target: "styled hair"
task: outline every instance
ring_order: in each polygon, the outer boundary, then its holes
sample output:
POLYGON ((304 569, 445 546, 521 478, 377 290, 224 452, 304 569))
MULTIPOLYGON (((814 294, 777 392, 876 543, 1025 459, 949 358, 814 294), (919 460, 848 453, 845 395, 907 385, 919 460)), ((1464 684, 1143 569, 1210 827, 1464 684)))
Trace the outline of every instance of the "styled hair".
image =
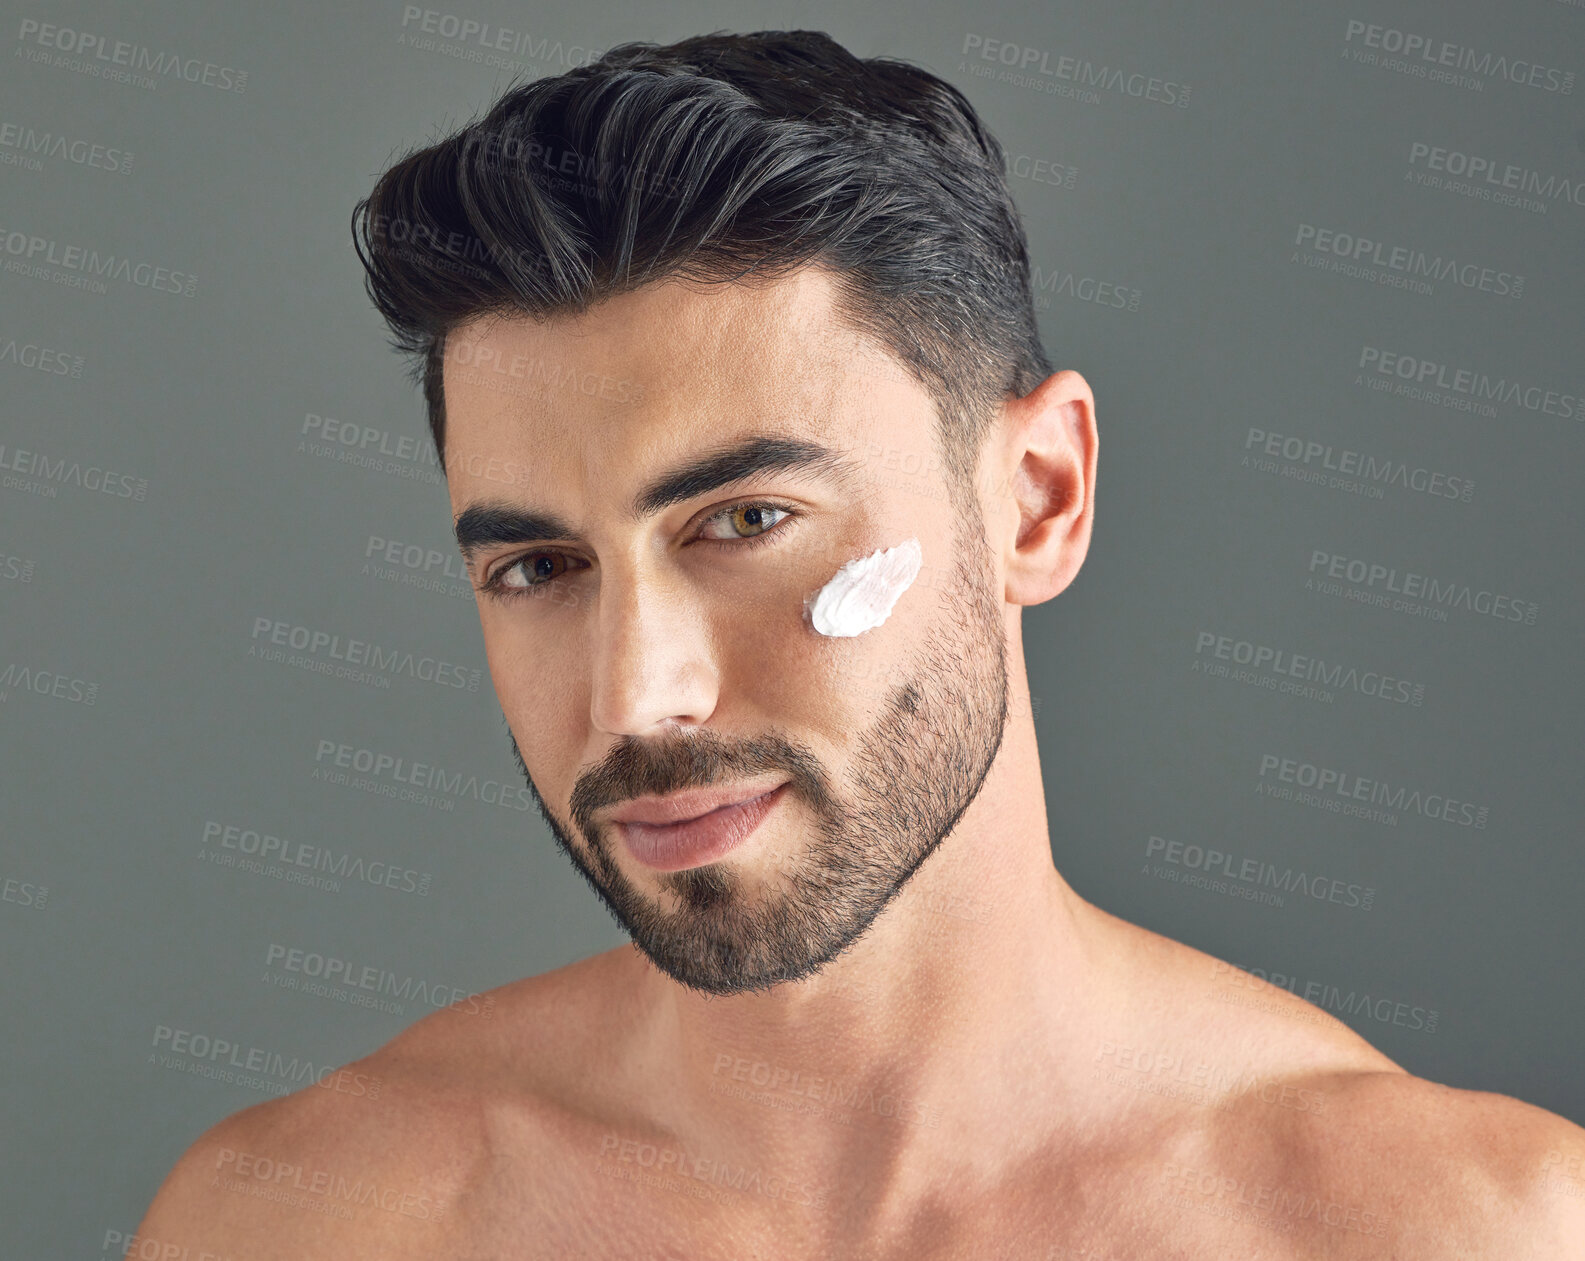
POLYGON ((967 484, 996 407, 1011 392, 1022 396, 1053 371, 1042 347, 1031 294, 1026 236, 1006 183, 1004 152, 958 88, 898 58, 857 58, 825 33, 803 30, 701 35, 668 45, 627 42, 568 72, 512 87, 481 118, 395 162, 354 210, 351 224, 368 294, 393 332, 392 347, 412 358, 410 380, 422 384, 435 449, 444 464, 446 414, 441 380, 445 341, 450 331, 479 315, 550 317, 583 313, 591 304, 665 278, 708 283, 772 280, 810 263, 832 272, 838 319, 893 355, 936 404, 938 441, 947 470, 967 484))

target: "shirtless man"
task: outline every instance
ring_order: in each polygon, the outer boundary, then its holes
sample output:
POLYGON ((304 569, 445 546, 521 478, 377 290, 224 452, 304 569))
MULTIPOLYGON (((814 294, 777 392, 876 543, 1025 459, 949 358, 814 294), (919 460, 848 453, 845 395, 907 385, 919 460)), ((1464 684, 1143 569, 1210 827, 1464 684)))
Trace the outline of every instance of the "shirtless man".
MULTIPOLYGON (((147 1254, 181 1261, 381 1258, 1343 1258, 1585 1258, 1585 1130, 1527 1103, 1418 1080, 1309 1003, 1084 902, 1055 870, 1023 651, 1021 609, 1057 597, 1079 573, 1093 528, 1098 444, 1094 397, 1084 377, 1031 356, 968 440, 941 422, 944 405, 897 346, 942 330, 912 309, 892 324, 858 324, 841 268, 824 257, 768 277, 708 283, 667 270, 546 317, 488 311, 443 257, 429 274, 435 309, 402 315, 389 268, 424 266, 412 236, 370 270, 394 325, 440 329, 428 398, 495 686, 522 768, 555 840, 630 935, 633 943, 430 1015, 326 1083, 236 1113, 200 1136, 167 1177, 138 1232, 147 1254)), ((779 36, 829 60, 838 79, 859 74, 829 40, 779 36)), ((709 223, 684 182, 654 180, 658 194, 709 223)), ((630 115, 675 134, 660 101, 632 96, 630 115)), ((548 288, 568 275, 518 262, 548 288)), ((671 78, 666 101, 689 99, 685 77, 671 78)))

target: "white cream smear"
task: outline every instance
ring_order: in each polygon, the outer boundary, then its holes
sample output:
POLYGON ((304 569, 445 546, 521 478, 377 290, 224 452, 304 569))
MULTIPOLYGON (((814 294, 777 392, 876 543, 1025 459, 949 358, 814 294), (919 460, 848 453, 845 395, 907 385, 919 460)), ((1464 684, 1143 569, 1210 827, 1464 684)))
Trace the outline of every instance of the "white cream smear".
POLYGON ((804 602, 809 621, 817 632, 830 637, 853 637, 885 623, 898 599, 914 581, 922 565, 922 550, 916 537, 894 546, 845 563, 820 591, 804 602))

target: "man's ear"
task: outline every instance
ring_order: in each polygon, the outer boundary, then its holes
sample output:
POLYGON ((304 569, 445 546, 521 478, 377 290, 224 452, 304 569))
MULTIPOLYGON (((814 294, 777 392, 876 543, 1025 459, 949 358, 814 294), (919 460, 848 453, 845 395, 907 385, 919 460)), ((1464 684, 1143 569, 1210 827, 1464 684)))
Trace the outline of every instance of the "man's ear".
POLYGON ((1007 401, 993 465, 998 471, 998 491, 986 514, 993 532, 990 542, 1002 552, 1006 602, 1026 606, 1040 604, 1062 592, 1077 574, 1086 556, 1091 533, 1098 447, 1093 395, 1087 381, 1075 370, 1062 370, 1048 377, 1026 396, 1007 401))

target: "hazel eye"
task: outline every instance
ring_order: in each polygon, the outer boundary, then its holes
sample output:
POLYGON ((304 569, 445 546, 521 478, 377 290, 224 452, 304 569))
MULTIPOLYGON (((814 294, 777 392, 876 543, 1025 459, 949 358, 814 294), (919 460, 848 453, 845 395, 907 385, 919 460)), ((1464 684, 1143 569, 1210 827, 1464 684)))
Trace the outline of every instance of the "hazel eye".
POLYGON ((790 514, 785 510, 770 504, 753 503, 735 506, 709 519, 710 523, 725 520, 735 533, 720 536, 702 533, 700 537, 716 539, 750 538, 767 532, 790 514))
MULTIPOLYGON (((525 554, 497 567, 489 577, 478 583, 476 589, 488 598, 506 604, 512 604, 526 597, 556 592, 556 580, 566 573, 589 568, 587 561, 554 549, 525 554)), ((771 536, 782 532, 785 538, 786 522, 801 515, 796 508, 763 501, 751 501, 721 510, 705 520, 705 527, 693 541, 728 544, 730 550, 772 545, 778 541, 771 536), (719 536, 708 532, 713 523, 727 521, 728 532, 719 536)))

